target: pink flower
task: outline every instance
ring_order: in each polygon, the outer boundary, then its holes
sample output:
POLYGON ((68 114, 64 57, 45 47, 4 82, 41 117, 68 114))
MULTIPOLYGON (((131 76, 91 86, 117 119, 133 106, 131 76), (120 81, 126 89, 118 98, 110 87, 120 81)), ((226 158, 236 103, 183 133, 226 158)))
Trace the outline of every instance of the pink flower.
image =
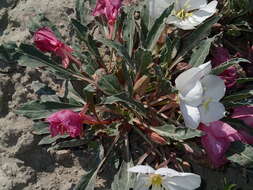
POLYGON ((240 119, 247 125, 251 127, 253 127, 253 106, 241 106, 234 108, 234 109, 233 113, 231 117, 236 119, 240 119))
POLYGON ((110 38, 112 37, 112 33, 114 30, 114 26, 118 16, 120 7, 121 7, 122 1, 123 0, 97 0, 97 3, 95 8, 93 11, 92 15, 95 16, 99 16, 104 15, 106 18, 109 26, 110 38))
POLYGON ((62 58, 62 63, 65 69, 66 68, 67 68, 71 59, 73 59, 73 56, 70 54, 74 51, 70 47, 63 43, 59 40, 57 38, 51 29, 47 27, 43 27, 43 28, 38 29, 35 33, 33 37, 34 42, 36 47, 39 49, 44 52, 48 52, 53 53, 58 56, 62 58))
POLYGON ((206 151, 207 154, 209 158, 213 165, 217 168, 223 165, 228 161, 225 156, 226 151, 228 150, 231 144, 231 142, 238 141, 243 141, 241 142, 252 144, 253 142, 253 137, 249 135, 243 131, 238 131, 233 128, 228 124, 221 121, 216 121, 211 123, 209 124, 211 125, 207 126, 203 124, 200 124, 199 129, 200 130, 204 132, 204 134, 201 138, 201 142, 206 151))
MULTIPOLYGON (((230 57, 229 53, 227 49, 222 47, 217 47, 215 48, 214 48, 213 52, 212 65, 215 67, 229 60, 230 58, 230 57)), ((237 75, 237 71, 235 67, 233 66, 231 66, 222 73, 219 75, 224 81, 227 88, 229 88, 233 87, 236 83, 237 75)))
POLYGON ((82 122, 83 120, 79 114, 70 110, 62 110, 55 113, 54 113, 47 118, 46 121, 50 123, 50 131, 52 136, 57 136, 55 135, 61 134, 62 135, 66 133, 73 137, 73 138, 81 135, 83 130, 82 126, 83 126, 82 122))

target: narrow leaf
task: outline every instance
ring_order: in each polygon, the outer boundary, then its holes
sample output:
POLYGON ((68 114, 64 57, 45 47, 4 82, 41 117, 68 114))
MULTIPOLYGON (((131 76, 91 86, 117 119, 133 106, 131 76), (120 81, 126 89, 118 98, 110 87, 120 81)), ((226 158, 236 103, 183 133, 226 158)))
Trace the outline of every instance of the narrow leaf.
POLYGON ((249 63, 249 61, 245 59, 241 58, 235 58, 233 59, 232 59, 223 63, 220 65, 212 69, 211 73, 217 75, 221 74, 223 72, 228 68, 232 66, 241 62, 245 62, 249 63))
POLYGON ((128 162, 123 161, 119 170, 115 176, 114 175, 114 179, 111 185, 111 190, 128 190, 133 187, 135 176, 133 173, 129 172, 128 171, 129 168, 133 167, 133 163, 132 161, 128 162))
POLYGON ((26 103, 19 107, 16 111, 16 113, 27 117, 35 120, 38 119, 42 119, 47 117, 51 114, 62 109, 69 109, 80 110, 82 106, 83 105, 75 105, 66 103, 52 102, 46 102, 33 101, 26 103))
POLYGON ((133 67, 133 64, 131 59, 126 48, 124 46, 117 42, 105 39, 98 39, 98 41, 99 41, 105 45, 112 48, 116 50, 118 54, 124 58, 127 64, 131 67, 133 67))
POLYGON ((209 53, 210 47, 215 38, 214 36, 213 38, 209 38, 205 40, 201 41, 201 42, 196 51, 192 54, 189 64, 190 64, 194 67, 196 67, 204 63, 204 62, 206 58, 209 53))
POLYGON ((244 144, 238 141, 233 143, 232 144, 229 149, 227 153, 226 154, 227 159, 244 167, 252 167, 253 165, 253 147, 250 145, 244 144))
POLYGON ((172 139, 177 140, 177 141, 190 139, 196 137, 198 137, 202 135, 202 132, 198 130, 190 129, 191 128, 175 127, 174 125, 170 125, 169 124, 159 127, 152 127, 151 129, 158 133, 160 135, 164 137, 168 137, 172 139))
POLYGON ((150 30, 147 35, 146 44, 147 49, 148 49, 152 50, 161 35, 162 32, 164 31, 166 19, 171 13, 174 7, 174 4, 172 4, 172 5, 164 10, 160 17, 155 20, 155 22, 150 30))

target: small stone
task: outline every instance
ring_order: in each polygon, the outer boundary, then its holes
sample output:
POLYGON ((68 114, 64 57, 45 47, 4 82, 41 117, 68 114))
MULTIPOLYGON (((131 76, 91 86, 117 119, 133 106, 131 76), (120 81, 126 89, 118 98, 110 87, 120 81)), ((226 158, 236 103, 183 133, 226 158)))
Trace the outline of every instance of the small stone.
POLYGON ((56 151, 54 156, 56 161, 63 164, 69 164, 67 163, 72 162, 72 155, 70 150, 58 150, 60 151, 56 151))

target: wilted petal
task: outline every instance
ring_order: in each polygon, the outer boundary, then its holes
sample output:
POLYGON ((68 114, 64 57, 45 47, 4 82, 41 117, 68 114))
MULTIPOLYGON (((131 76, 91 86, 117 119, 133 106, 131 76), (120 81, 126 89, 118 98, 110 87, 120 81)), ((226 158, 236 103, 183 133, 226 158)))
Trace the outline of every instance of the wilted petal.
POLYGON ((127 170, 130 172, 136 173, 151 174, 155 172, 155 171, 152 167, 145 165, 139 165, 132 167, 127 170))
POLYGON ((205 130, 206 134, 205 135, 201 137, 201 142, 206 151, 209 158, 212 162, 215 167, 219 167, 226 163, 227 161, 227 159, 225 157, 225 153, 229 147, 230 145, 230 141, 229 141, 225 138, 218 138, 213 135, 211 131, 210 132, 208 131, 210 126, 207 126, 201 125, 202 129, 203 127, 207 128, 205 130))
POLYGON ((226 87, 223 80, 219 77, 214 75, 206 75, 201 81, 202 84, 204 89, 205 89, 204 96, 212 99, 212 101, 218 101, 225 95, 226 87))
POLYGON ((234 118, 238 118, 249 117, 253 117, 253 106, 239 106, 235 108, 234 109, 233 113, 231 117, 234 118))
POLYGON ((180 101, 180 109, 183 116, 186 127, 192 128, 195 129, 197 128, 200 122, 200 113, 198 108, 196 107, 191 106, 184 103, 185 102, 180 101))
POLYGON ((222 118, 225 116, 225 108, 222 103, 216 102, 210 102, 205 105, 205 103, 199 107, 200 115, 200 121, 204 123, 208 123, 220 120, 222 118))

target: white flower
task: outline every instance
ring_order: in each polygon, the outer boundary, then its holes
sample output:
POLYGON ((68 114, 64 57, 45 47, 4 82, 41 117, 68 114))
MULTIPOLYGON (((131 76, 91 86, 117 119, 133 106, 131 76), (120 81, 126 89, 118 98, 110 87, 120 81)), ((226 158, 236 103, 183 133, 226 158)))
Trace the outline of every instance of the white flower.
POLYGON ((134 190, 149 190, 151 186, 152 186, 151 190, 193 190, 199 187, 201 182, 201 180, 200 176, 192 173, 184 173, 178 172, 172 169, 166 168, 162 168, 155 170, 152 167, 143 165, 138 165, 136 166, 128 169, 129 172, 140 173, 137 177, 136 183, 134 187, 134 190))
POLYGON ((173 3, 174 3, 174 9, 171 15, 171 16, 168 17, 167 22, 169 24, 173 24, 179 28, 183 29, 184 30, 189 30, 193 29, 204 21, 208 18, 212 16, 216 11, 216 7, 218 3, 216 0, 212 1, 211 2, 207 4, 207 0, 150 0, 149 4, 150 8, 150 13, 151 17, 156 18, 160 16, 163 11, 173 3))
POLYGON ((180 109, 182 113, 186 126, 194 129, 198 127, 200 122, 207 124, 211 122, 219 120, 225 116, 225 109, 223 105, 219 101, 225 94, 226 88, 224 82, 220 77, 213 75, 208 74, 211 70, 210 61, 198 67, 194 67, 182 73, 175 79, 176 87, 179 91, 180 109))

